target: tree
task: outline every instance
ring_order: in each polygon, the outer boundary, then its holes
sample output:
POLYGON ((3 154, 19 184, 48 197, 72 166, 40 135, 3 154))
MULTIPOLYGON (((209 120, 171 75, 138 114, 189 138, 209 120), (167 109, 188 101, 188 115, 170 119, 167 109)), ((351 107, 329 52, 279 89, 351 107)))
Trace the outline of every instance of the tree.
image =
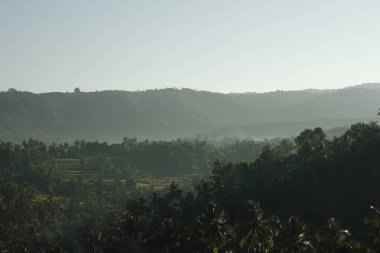
POLYGON ((307 129, 300 133, 300 135, 296 137, 295 141, 298 150, 298 154, 301 159, 306 162, 310 162, 312 160, 317 160, 321 158, 326 157, 325 148, 326 150, 326 145, 325 141, 326 137, 325 134, 321 128, 315 128, 315 130, 307 129))
POLYGON ((101 169, 105 177, 109 177, 110 175, 114 176, 116 175, 112 175, 115 171, 115 169, 111 159, 109 155, 105 155, 102 159, 101 169))
POLYGON ((317 248, 317 252, 336 253, 342 253, 357 252, 360 247, 359 243, 351 238, 351 232, 347 229, 342 229, 338 224, 334 218, 330 218, 327 222, 325 227, 322 232, 317 233, 316 238, 318 243, 317 248))
POLYGON ((216 205, 214 202, 210 202, 207 208, 205 213, 197 217, 196 221, 199 226, 199 231, 201 235, 202 240, 208 251, 214 251, 218 252, 218 250, 226 246, 229 241, 230 241, 232 232, 232 228, 228 225, 225 213, 223 211, 219 213, 216 209, 216 205))
POLYGON ((7 92, 12 93, 16 92, 18 91, 14 88, 9 88, 7 92))
POLYGON ((313 248, 311 239, 307 231, 305 224, 300 221, 297 217, 292 216, 288 219, 286 223, 282 225, 279 235, 279 237, 276 243, 276 248, 275 252, 284 253, 303 253, 312 252, 313 248))
POLYGON ((274 245, 274 240, 278 233, 278 228, 279 222, 278 218, 274 216, 268 219, 264 219, 263 211, 262 210, 258 203, 250 199, 247 203, 242 215, 242 220, 238 223, 237 231, 239 246, 247 252, 268 252, 274 245))
POLYGON ((371 210, 372 210, 372 214, 364 219, 364 224, 367 225, 369 234, 369 238, 371 246, 373 247, 374 251, 374 253, 376 249, 380 249, 380 211, 373 206, 370 206, 371 210))

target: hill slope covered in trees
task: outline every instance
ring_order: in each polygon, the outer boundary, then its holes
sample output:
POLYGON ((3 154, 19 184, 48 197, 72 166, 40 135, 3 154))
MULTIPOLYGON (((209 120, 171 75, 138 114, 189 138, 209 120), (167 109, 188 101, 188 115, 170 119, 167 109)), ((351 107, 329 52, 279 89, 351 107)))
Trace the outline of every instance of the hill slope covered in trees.
POLYGON ((200 134, 208 136, 229 136, 233 135, 250 136, 256 138, 285 137, 295 134, 305 128, 320 126, 326 128, 348 125, 355 122, 374 120, 379 103, 380 90, 378 85, 361 85, 338 90, 279 91, 264 93, 225 94, 185 89, 174 89, 152 90, 138 92, 116 91, 61 93, 49 93, 37 94, 12 90, 0 93, 0 140, 18 142, 31 137, 49 142, 82 139, 117 142, 126 136, 131 137, 161 139, 166 138, 189 137, 200 134))
MULTIPOLYGON (((47 146, 43 142, 28 140, 22 144, 0 143, 0 252, 129 252, 135 253, 154 252, 162 253, 177 252, 225 252, 244 253, 248 252, 287 253, 378 253, 380 248, 380 155, 380 125, 373 123, 353 125, 341 136, 329 141, 321 128, 303 130, 292 143, 285 140, 277 144, 265 145, 260 154, 247 161, 234 162, 214 160, 212 174, 201 178, 195 177, 178 184, 174 182, 166 187, 143 187, 129 174, 119 173, 110 166, 103 166, 103 178, 67 178, 58 173, 60 162, 85 155, 84 166, 89 155, 106 165, 110 165, 111 157, 128 159, 137 153, 144 154, 147 161, 152 150, 161 157, 172 152, 171 146, 201 161, 206 161, 213 154, 204 152, 206 143, 164 143, 146 142, 138 143, 128 139, 118 146, 95 143, 80 143, 68 147, 64 144, 47 146)), ((175 158, 164 161, 156 160, 157 164, 179 160, 175 158)), ((180 159, 186 163, 192 163, 185 159, 180 159)), ((207 167, 207 162, 199 165, 207 167)))

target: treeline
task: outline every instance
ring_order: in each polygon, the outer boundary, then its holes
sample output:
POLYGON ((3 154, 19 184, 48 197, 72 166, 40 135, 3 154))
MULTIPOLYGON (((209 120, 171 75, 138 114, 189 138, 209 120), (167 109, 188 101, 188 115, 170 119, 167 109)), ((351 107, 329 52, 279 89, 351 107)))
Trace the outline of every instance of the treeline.
POLYGON ((51 173, 56 172, 58 165, 65 165, 65 161, 70 162, 70 159, 79 159, 78 169, 87 172, 96 173, 103 178, 117 178, 129 179, 133 173, 141 176, 148 172, 156 176, 169 176, 211 173, 213 162, 217 159, 232 161, 248 161, 256 159, 260 154, 263 147, 268 144, 278 142, 277 140, 263 141, 232 139, 227 139, 220 141, 213 141, 205 139, 179 139, 171 141, 153 141, 147 140, 139 141, 135 138, 124 138, 122 143, 114 144, 109 144, 105 142, 97 142, 76 141, 72 144, 66 143, 46 145, 45 143, 31 139, 23 141, 21 145, 9 143, 0 143, 0 152, 4 161, 8 161, 7 167, 24 175, 29 166, 20 165, 20 161, 33 161, 33 163, 46 163, 37 167, 44 171, 48 165, 51 173))
POLYGON ((259 157, 253 162, 231 162, 216 160, 213 164, 212 174, 191 189, 173 183, 168 190, 140 189, 132 181, 122 182, 118 180, 106 185, 101 179, 97 182, 71 181, 55 181, 45 201, 38 200, 37 188, 22 171, 13 171, 9 168, 23 168, 27 166, 31 172, 38 170, 50 158, 48 149, 38 144, 31 152, 27 147, 8 149, 2 148, 0 167, 3 172, 0 187, 0 251, 9 252, 223 252, 380 252, 380 155, 380 127, 374 122, 367 124, 355 124, 342 136, 328 141, 322 129, 306 130, 296 137, 294 142, 285 141, 264 147, 259 157), (67 197, 57 195, 58 189, 67 189, 67 197))
POLYGON ((89 142, 84 140, 76 141, 72 144, 67 143, 56 144, 54 143, 48 147, 48 152, 53 156, 57 158, 77 158, 89 156, 97 156, 106 154, 112 157, 118 157, 123 156, 127 157, 156 156, 171 154, 174 158, 177 154, 182 157, 187 155, 195 157, 200 156, 200 154, 208 155, 210 160, 221 159, 231 161, 252 160, 256 159, 260 154, 262 148, 266 145, 281 142, 277 139, 261 141, 249 139, 231 138, 225 138, 220 140, 216 140, 205 138, 189 138, 183 139, 179 138, 175 140, 162 140, 158 141, 150 140, 138 140, 135 138, 129 138, 125 137, 121 143, 115 143, 109 144, 106 142, 89 142))

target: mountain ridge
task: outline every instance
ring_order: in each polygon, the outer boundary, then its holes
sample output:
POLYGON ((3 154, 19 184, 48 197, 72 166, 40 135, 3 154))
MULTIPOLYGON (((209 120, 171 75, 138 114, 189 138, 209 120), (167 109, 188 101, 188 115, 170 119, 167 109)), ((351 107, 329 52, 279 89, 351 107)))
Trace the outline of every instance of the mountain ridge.
MULTIPOLYGON (((78 93, 86 93, 109 92, 118 92, 141 93, 149 92, 172 91, 180 91, 201 92, 218 94, 233 95, 240 95, 245 94, 249 95, 258 94, 258 95, 262 94, 282 92, 303 92, 318 93, 333 92, 339 90, 349 89, 356 88, 380 89, 380 83, 376 82, 371 82, 367 83, 363 83, 355 85, 346 86, 342 88, 331 89, 305 88, 306 89, 283 90, 277 89, 277 90, 261 92, 250 91, 244 92, 226 92, 228 93, 213 91, 205 90, 201 90, 183 87, 179 88, 175 87, 159 88, 154 89, 138 90, 131 91, 129 90, 107 90, 85 91, 81 91, 78 87, 78 93)), ((63 91, 41 92, 35 92, 24 90, 18 90, 14 88, 9 88, 8 90, 4 90, 0 91, 1 92, 22 92, 42 95, 43 94, 67 94, 74 93, 76 92, 63 91)))
MULTIPOLYGON (((0 93, 0 141, 10 141, 19 142, 28 138, 40 139, 48 142, 59 141, 72 141, 76 139, 81 139, 117 142, 126 136, 131 137, 161 139, 184 137, 190 137, 220 129, 262 124, 286 124, 300 122, 310 122, 310 127, 318 126, 318 121, 328 120, 333 127, 341 127, 341 119, 347 119, 353 122, 363 119, 373 119, 376 115, 380 102, 380 89, 360 88, 360 84, 356 89, 319 90, 289 91, 277 91, 262 93, 236 93, 228 94, 188 89, 168 89, 140 91, 109 91, 64 93, 56 92, 39 94, 12 90, 0 93)), ((286 137, 289 131, 277 131, 278 137, 286 137)), ((262 136, 254 136, 258 138, 265 138, 272 135, 268 132, 262 136)))

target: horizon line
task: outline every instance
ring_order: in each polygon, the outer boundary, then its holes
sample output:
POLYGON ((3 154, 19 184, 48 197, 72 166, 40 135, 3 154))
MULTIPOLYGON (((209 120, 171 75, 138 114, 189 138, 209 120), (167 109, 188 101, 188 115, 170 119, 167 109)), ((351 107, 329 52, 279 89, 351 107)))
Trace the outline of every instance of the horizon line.
POLYGON ((44 91, 40 92, 27 90, 19 90, 15 88, 11 87, 6 90, 1 90, 1 92, 21 92, 37 94, 62 93, 64 94, 67 93, 75 93, 75 89, 79 88, 79 93, 91 93, 113 91, 131 92, 138 93, 153 91, 174 90, 187 90, 200 92, 204 92, 229 95, 228 94, 234 95, 232 94, 262 94, 280 92, 289 92, 312 91, 335 91, 344 89, 355 88, 361 88, 371 89, 370 87, 364 87, 370 85, 378 85, 378 87, 372 88, 373 89, 380 88, 380 82, 365 82, 367 83, 362 83, 355 85, 344 86, 339 88, 312 88, 314 87, 299 89, 293 89, 285 90, 281 89, 265 91, 260 92, 256 91, 234 92, 225 92, 209 90, 203 90, 195 88, 183 87, 175 87, 153 88, 130 90, 113 89, 97 90, 81 90, 79 86, 75 88, 71 91, 44 91))

